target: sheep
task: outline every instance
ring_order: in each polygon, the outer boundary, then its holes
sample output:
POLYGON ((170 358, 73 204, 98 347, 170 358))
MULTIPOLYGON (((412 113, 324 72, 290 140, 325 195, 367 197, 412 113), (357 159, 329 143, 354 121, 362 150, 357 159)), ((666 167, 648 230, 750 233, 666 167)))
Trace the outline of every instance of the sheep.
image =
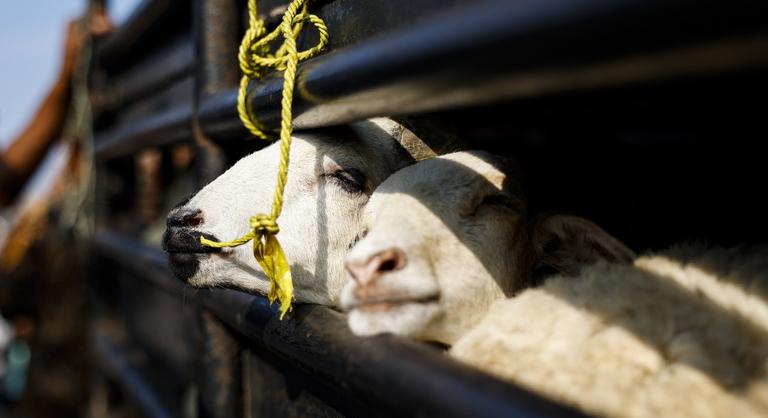
MULTIPOLYGON (((429 149, 402 126, 388 119, 372 119, 347 126, 309 133, 294 133, 282 214, 278 220, 281 230, 278 236, 290 264, 294 283, 295 301, 335 306, 346 278, 342 259, 361 233, 360 213, 374 188, 393 172, 430 154, 429 149)), ((268 294, 269 283, 248 246, 218 250, 200 245, 200 236, 219 241, 233 239, 247 233, 249 217, 257 213, 268 213, 272 203, 279 158, 279 144, 275 143, 243 158, 192 197, 180 203, 168 214, 162 246, 169 255, 169 264, 176 277, 195 287, 231 287, 258 294, 268 294)))
POLYGON ((449 352, 452 357, 554 399, 578 407, 591 414, 618 417, 672 416, 681 417, 768 417, 768 307, 763 299, 768 281, 768 251, 763 249, 744 252, 737 249, 705 249, 699 246, 686 246, 638 258, 632 266, 602 263, 584 269, 578 277, 556 277, 550 279, 540 288, 526 290, 516 297, 496 302, 480 324, 459 339, 449 352))
POLYGON ((531 272, 548 268, 568 274, 576 274, 580 266, 604 258, 617 262, 631 262, 635 254, 616 239, 589 221, 574 216, 554 214, 529 219, 515 163, 484 152, 474 151, 449 154, 420 162, 396 172, 376 189, 365 210, 365 223, 368 233, 347 255, 346 266, 352 278, 342 291, 341 306, 349 312, 348 323, 353 332, 361 336, 388 332, 451 345, 481 320, 493 302, 513 295, 530 285, 531 272))
POLYGON ((625 417, 656 416, 766 416, 768 412, 768 308, 762 298, 768 294, 768 250, 742 251, 685 246, 639 258, 611 236, 585 220, 565 215, 547 215, 528 222, 514 166, 485 153, 457 153, 417 163, 390 176, 373 194, 364 215, 368 234, 348 254, 346 264, 352 279, 342 291, 342 306, 349 311, 348 324, 357 335, 370 335, 385 332, 452 345, 448 352, 454 359, 595 415, 625 417), (529 288, 531 271, 556 270, 540 287, 529 288))

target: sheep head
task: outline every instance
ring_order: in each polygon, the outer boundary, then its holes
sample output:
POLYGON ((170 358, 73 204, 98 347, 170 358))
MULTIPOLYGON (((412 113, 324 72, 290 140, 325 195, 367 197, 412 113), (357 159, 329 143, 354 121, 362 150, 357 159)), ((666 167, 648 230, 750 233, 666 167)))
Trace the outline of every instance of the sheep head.
POLYGON ((458 152, 418 163, 394 173, 375 191, 366 209, 364 222, 369 233, 347 255, 346 266, 352 278, 342 292, 341 306, 350 312, 349 325, 359 336, 387 332, 450 344, 479 322, 494 301, 512 295, 529 285, 532 270, 545 263, 557 271, 574 272, 579 264, 588 264, 600 257, 629 262, 634 253, 589 221, 567 215, 548 215, 529 222, 516 166, 511 162, 484 152, 458 152), (601 250, 587 251, 584 247, 597 247, 601 250))
MULTIPOLYGON (((294 283, 296 301, 334 305, 346 279, 343 266, 343 257, 362 232, 361 212, 374 188, 393 172, 414 161, 398 142, 402 127, 387 119, 377 119, 319 132, 294 135, 282 213, 278 220, 280 230, 278 237, 289 261, 294 283)), ((169 265, 178 278, 195 287, 231 287, 265 295, 269 289, 269 282, 254 258, 250 244, 235 248, 215 249, 200 245, 200 236, 219 241, 239 237, 248 231, 248 218, 258 213, 269 213, 272 204, 279 159, 279 144, 275 143, 245 157, 187 201, 182 202, 169 213, 163 242, 164 248, 169 254, 169 265)))

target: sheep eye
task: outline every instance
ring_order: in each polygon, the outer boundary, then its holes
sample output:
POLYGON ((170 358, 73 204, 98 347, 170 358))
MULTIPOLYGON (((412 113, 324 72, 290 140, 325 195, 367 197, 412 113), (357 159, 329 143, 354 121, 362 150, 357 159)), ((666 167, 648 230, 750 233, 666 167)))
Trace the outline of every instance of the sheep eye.
POLYGON ((366 178, 362 172, 356 169, 350 168, 346 169, 341 169, 326 175, 338 184, 345 192, 352 194, 358 194, 363 192, 365 188, 366 178))

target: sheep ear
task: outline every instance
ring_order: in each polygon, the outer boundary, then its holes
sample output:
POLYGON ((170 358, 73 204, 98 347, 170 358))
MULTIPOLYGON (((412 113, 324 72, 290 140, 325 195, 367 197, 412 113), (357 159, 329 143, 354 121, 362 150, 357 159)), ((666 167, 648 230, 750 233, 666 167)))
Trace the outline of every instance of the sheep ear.
POLYGON ((535 278, 554 273, 565 275, 577 275, 583 266, 592 264, 600 260, 619 263, 631 263, 637 255, 620 241, 590 221, 579 217, 561 214, 547 214, 537 218, 532 236, 535 254, 534 273, 535 278))

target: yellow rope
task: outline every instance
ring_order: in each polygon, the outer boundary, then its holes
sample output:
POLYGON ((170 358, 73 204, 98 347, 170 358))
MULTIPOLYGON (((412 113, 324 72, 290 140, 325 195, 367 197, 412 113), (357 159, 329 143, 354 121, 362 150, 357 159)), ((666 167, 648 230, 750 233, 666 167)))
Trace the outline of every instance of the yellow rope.
POLYGON ((329 38, 327 29, 321 18, 308 13, 306 0, 293 0, 289 5, 278 28, 267 35, 263 21, 258 18, 256 0, 248 0, 249 27, 245 34, 240 47, 238 58, 243 76, 240 83, 237 109, 244 126, 254 135, 263 139, 269 138, 252 114, 247 104, 247 88, 250 79, 259 79, 271 70, 284 70, 281 107, 280 150, 281 154, 276 186, 271 214, 259 214, 249 218, 251 231, 242 237, 229 242, 215 242, 201 236, 200 241, 203 245, 219 248, 240 246, 252 240, 254 255, 272 284, 269 293, 270 304, 277 299, 280 303, 281 319, 290 308, 293 297, 293 288, 290 270, 284 253, 276 237, 279 230, 277 219, 282 211, 283 197, 288 171, 289 158, 292 135, 292 101, 297 68, 299 62, 315 56, 325 49, 329 38), (319 34, 319 41, 317 45, 305 51, 297 51, 296 40, 307 20, 315 26, 319 34), (273 55, 270 51, 270 46, 281 34, 284 40, 273 55))

